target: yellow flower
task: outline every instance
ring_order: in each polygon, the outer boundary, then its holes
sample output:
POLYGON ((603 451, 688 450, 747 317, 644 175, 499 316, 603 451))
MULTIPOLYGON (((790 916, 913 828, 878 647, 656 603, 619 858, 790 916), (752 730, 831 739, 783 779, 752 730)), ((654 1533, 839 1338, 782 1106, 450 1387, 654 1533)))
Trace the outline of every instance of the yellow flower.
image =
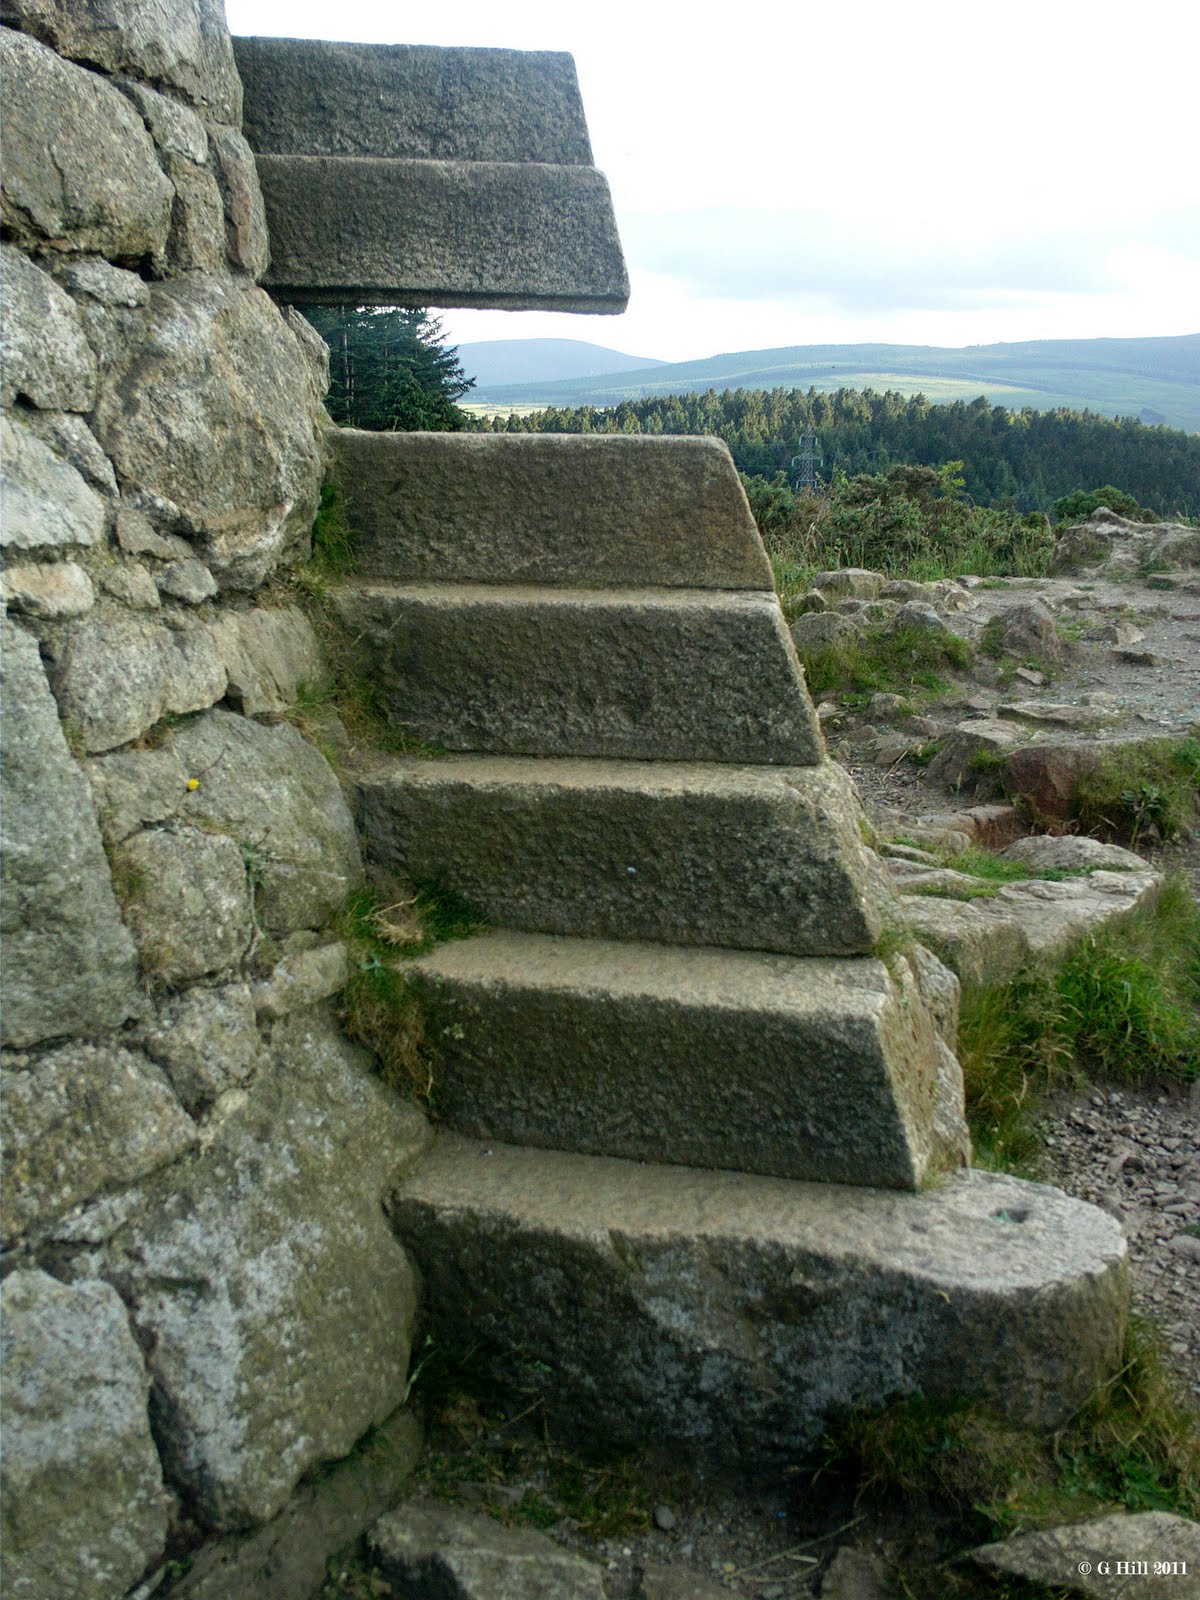
POLYGON ((187 780, 186 787, 189 792, 195 791, 200 785, 200 779, 193 777, 187 780))

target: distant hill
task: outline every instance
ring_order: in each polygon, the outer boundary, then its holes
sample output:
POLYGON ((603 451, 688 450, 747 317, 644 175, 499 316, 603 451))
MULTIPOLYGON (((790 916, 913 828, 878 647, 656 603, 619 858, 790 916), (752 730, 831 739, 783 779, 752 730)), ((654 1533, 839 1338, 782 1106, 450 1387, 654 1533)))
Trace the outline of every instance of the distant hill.
POLYGON ((473 399, 494 386, 590 379, 618 371, 626 374, 664 365, 658 360, 634 356, 585 341, 543 338, 470 342, 458 345, 459 359, 467 375, 476 379, 477 388, 473 399))
MULTIPOLYGON (((499 405, 612 406, 625 399, 714 389, 813 388, 826 392, 847 388, 925 394, 932 402, 979 397, 1012 409, 1086 409, 1110 416, 1128 416, 1200 433, 1200 334, 1159 338, 1034 341, 951 348, 884 344, 803 346, 728 353, 684 363, 650 363, 569 379, 480 384, 471 399, 499 405)), ((569 341, 527 341, 532 344, 573 344, 569 341)), ((459 348, 483 350, 487 345, 459 348)))

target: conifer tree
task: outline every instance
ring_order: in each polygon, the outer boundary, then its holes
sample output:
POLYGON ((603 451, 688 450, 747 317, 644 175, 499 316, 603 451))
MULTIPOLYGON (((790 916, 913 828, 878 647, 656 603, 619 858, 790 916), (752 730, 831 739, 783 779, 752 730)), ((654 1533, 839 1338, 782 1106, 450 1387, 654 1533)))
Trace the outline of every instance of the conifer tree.
POLYGON ((326 404, 335 423, 376 431, 461 430, 468 418, 454 403, 472 388, 475 380, 466 378, 455 348, 444 345, 440 322, 422 309, 338 306, 305 308, 305 316, 330 346, 330 388, 326 404))

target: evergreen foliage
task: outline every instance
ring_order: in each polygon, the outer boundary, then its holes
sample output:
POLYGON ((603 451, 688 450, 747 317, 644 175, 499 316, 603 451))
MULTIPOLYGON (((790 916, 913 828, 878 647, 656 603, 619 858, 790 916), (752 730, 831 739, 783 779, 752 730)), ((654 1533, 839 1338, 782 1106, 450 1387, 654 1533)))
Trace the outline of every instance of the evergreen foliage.
POLYGON ((823 458, 822 476, 827 483, 861 474, 878 476, 903 463, 938 470, 953 460, 961 463, 962 491, 976 504, 1027 513, 1050 510, 1055 501, 1095 484, 1120 485, 1123 502, 1143 506, 1163 517, 1200 515, 1200 436, 1127 418, 1114 420, 1088 411, 1013 411, 982 399, 936 405, 919 396, 841 389, 834 393, 779 388, 706 391, 624 401, 611 409, 585 407, 546 410, 523 417, 497 417, 480 426, 499 432, 710 434, 725 440, 741 473, 773 483, 785 472, 803 434, 815 431, 823 458))
POLYGON ((326 405, 335 423, 374 431, 461 430, 468 420, 455 403, 473 387, 474 380, 465 377, 456 349, 443 345, 440 322, 422 309, 337 306, 304 308, 304 315, 330 346, 330 388, 326 405))

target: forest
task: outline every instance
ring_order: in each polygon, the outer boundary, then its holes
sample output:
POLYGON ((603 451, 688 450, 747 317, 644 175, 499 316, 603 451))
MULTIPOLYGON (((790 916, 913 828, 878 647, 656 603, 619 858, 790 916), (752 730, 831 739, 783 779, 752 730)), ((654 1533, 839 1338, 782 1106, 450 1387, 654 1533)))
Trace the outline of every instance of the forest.
POLYGON ((787 470, 804 433, 816 434, 819 480, 828 485, 862 474, 880 475, 903 463, 937 469, 958 461, 965 495, 974 504, 1021 512, 1051 512, 1055 500, 1098 484, 1114 484, 1158 517, 1200 516, 1200 436, 1127 418, 1111 419, 1089 411, 1013 411, 981 399, 940 404, 891 392, 843 389, 832 393, 779 388, 683 394, 625 401, 611 408, 553 409, 477 423, 486 430, 516 432, 606 432, 716 435, 726 442, 741 473, 769 483, 787 470))

